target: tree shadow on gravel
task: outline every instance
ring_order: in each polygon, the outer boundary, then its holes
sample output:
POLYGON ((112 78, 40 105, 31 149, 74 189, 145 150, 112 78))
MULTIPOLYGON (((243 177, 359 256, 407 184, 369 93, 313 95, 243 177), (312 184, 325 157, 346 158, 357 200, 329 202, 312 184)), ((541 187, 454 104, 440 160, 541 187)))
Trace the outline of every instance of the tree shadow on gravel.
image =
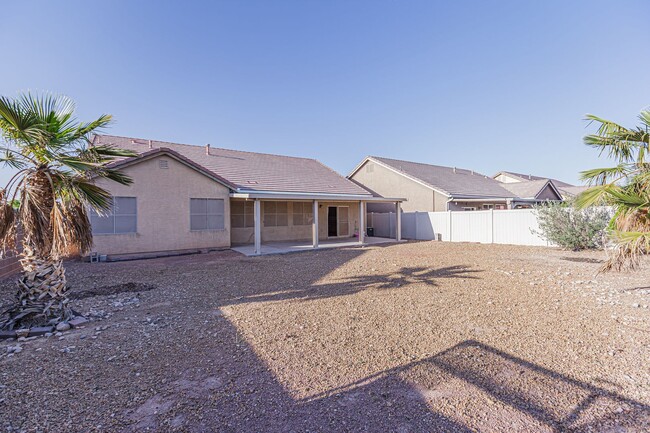
POLYGON ((462 279, 478 279, 477 273, 483 272, 463 265, 455 265, 436 269, 421 267, 405 267, 386 273, 376 273, 343 278, 334 282, 321 284, 317 282, 302 287, 263 293, 257 293, 225 300, 223 305, 234 305, 249 302, 257 302, 280 301, 296 299, 306 301, 341 296, 352 295, 364 290, 375 289, 382 290, 395 289, 411 285, 422 285, 432 287, 438 286, 437 280, 453 278, 462 279))

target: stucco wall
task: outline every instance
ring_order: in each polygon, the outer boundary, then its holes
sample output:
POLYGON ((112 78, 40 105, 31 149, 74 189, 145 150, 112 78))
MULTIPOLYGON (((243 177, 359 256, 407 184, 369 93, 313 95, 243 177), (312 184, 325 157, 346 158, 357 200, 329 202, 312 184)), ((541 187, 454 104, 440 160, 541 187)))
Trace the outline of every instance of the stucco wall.
POLYGON ((521 182, 521 179, 511 177, 505 174, 500 174, 494 178, 496 180, 500 182, 507 183, 516 183, 521 182))
POLYGON ((422 211, 442 211, 447 210, 446 202, 448 198, 444 195, 436 192, 430 188, 386 168, 372 161, 367 161, 351 178, 367 188, 385 197, 407 198, 406 202, 402 203, 402 208, 404 212, 422 211))
POLYGON ((93 251, 103 254, 124 254, 230 247, 230 215, 229 192, 227 188, 170 157, 164 155, 124 168, 123 172, 131 177, 134 182, 128 187, 105 179, 98 180, 97 184, 111 192, 114 196, 137 197, 137 233, 125 234, 95 235, 93 251), (190 231, 190 198, 209 198, 224 199, 225 228, 221 230, 199 231, 190 231), (167 160, 168 168, 160 168, 158 160, 167 160))
POLYGON ((561 200, 561 196, 560 198, 553 190, 550 185, 547 185, 544 189, 537 197, 537 199, 542 200, 561 200))
POLYGON ((502 206, 507 209, 507 203, 504 201, 500 202, 491 202, 449 202, 449 210, 454 211, 463 211, 465 207, 474 207, 478 210, 487 210, 483 208, 483 204, 489 204, 494 206, 496 211, 497 206, 502 206))
MULTIPOLYGON (((312 239, 312 224, 293 226, 293 202, 288 202, 288 225, 279 227, 266 227, 263 225, 264 217, 264 207, 262 201, 261 217, 262 215, 262 242, 285 241, 306 241, 312 239)), ((352 237, 358 232, 359 208, 359 202, 319 202, 319 239, 324 240, 328 238, 327 213, 328 206, 347 206, 349 209, 349 232, 348 236, 352 237)), ((245 228, 232 228, 232 245, 249 244, 254 242, 254 227, 249 227, 245 228)))

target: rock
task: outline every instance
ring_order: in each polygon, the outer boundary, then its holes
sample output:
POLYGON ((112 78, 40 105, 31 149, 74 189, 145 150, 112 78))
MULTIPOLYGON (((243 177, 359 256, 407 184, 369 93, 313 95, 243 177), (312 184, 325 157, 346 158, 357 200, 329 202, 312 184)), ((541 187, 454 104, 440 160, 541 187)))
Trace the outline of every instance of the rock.
POLYGON ((62 332, 56 332, 54 335, 54 336, 59 337, 61 337, 63 335, 62 332))
POLYGON ((639 308, 640 306, 641 305, 637 303, 633 303, 632 306, 634 308, 639 308))
POLYGON ((44 336, 45 337, 50 337, 54 335, 52 332, 47 332, 49 333, 45 333, 44 336))
POLYGON ((56 330, 60 332, 67 331, 71 329, 71 325, 70 324, 65 322, 61 322, 56 325, 56 330))
POLYGON ((24 329, 19 329, 15 331, 17 337, 26 337, 28 336, 30 331, 29 328, 22 328, 24 329))
POLYGON ((24 349, 19 345, 15 345, 17 346, 7 346, 7 352, 11 354, 12 353, 19 353, 24 349))
POLYGON ((15 331, 0 331, 0 340, 8 339, 12 339, 16 337, 16 335, 15 331))
POLYGON ((44 327, 35 327, 31 328, 29 333, 30 337, 33 336, 38 336, 42 335, 51 334, 55 327, 51 326, 46 326, 44 327))
POLYGON ((77 327, 88 322, 88 318, 87 320, 86 318, 81 316, 77 316, 69 321, 68 323, 73 327, 77 327))

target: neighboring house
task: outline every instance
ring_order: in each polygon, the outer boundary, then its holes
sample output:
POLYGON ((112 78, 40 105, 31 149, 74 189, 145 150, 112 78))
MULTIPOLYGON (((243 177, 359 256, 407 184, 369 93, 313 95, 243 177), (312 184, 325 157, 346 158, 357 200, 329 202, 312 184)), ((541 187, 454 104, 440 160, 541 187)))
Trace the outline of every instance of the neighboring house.
MULTIPOLYGON (((516 184, 507 184, 471 170, 370 156, 362 161, 347 177, 353 181, 378 195, 385 196, 399 196, 408 199, 403 205, 403 211, 432 211, 502 209, 525 208, 547 200, 557 201, 563 199, 551 180, 544 179, 516 184)), ((369 205, 368 210, 376 212, 387 212, 387 208, 380 205, 369 205)))
POLYGON ((97 135, 92 145, 109 145, 133 151, 139 156, 111 162, 110 167, 118 168, 133 179, 133 185, 125 186, 106 179, 98 179, 97 184, 111 193, 114 201, 113 211, 108 215, 91 214, 94 239, 93 253, 117 255, 188 251, 221 248, 242 244, 254 244, 256 253, 261 253, 261 243, 267 241, 311 241, 316 248, 319 240, 357 236, 363 242, 366 202, 390 202, 398 209, 400 200, 376 196, 313 159, 264 154, 224 149, 104 135, 97 135))
POLYGON ((505 171, 502 171, 493 176, 494 179, 507 184, 524 183, 534 181, 551 180, 554 185, 562 196, 563 200, 567 200, 576 196, 588 188, 585 186, 577 186, 555 179, 537 176, 505 171))

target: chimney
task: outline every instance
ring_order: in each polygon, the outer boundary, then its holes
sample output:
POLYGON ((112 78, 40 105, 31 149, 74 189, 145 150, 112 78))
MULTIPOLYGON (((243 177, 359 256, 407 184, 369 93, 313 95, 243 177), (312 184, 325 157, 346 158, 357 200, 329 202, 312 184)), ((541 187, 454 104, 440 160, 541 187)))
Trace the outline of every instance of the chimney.
POLYGON ((153 149, 153 147, 152 140, 148 140, 148 147, 149 149, 153 149))
POLYGON ((208 144, 210 143, 206 144, 205 149, 206 155, 210 155, 210 144, 208 144))

